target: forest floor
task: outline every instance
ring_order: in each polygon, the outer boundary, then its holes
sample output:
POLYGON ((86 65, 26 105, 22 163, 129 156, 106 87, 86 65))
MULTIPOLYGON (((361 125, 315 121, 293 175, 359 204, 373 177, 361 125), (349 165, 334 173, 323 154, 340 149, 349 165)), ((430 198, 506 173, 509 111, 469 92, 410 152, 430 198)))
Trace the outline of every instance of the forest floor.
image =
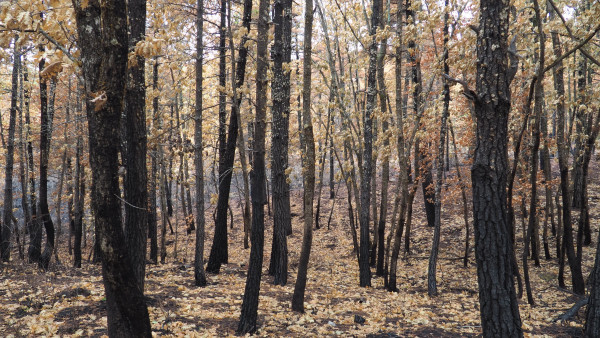
MULTIPOLYGON (((465 230, 460 199, 456 198, 445 204, 442 219, 442 241, 437 272, 439 296, 428 297, 426 279, 432 231, 426 224, 420 194, 415 200, 411 252, 402 256, 398 268, 399 293, 391 293, 385 290, 382 277, 374 277, 370 288, 359 288, 358 266, 348 225, 345 196, 338 196, 329 230, 327 224, 331 202, 328 189, 323 188, 322 229, 315 230, 309 268, 304 315, 291 311, 291 299, 295 281, 302 238, 301 191, 292 192, 293 233, 289 238, 289 277, 287 286, 273 286, 271 277, 266 273, 270 256, 272 217, 266 217, 265 255, 258 313, 259 327, 257 335, 276 337, 337 336, 375 337, 458 336, 481 336, 476 268, 472 251, 467 269, 463 264, 465 230), (366 319, 362 325, 355 322, 355 314, 366 319)), ((208 274, 208 287, 200 288, 193 285, 193 246, 194 234, 186 235, 184 226, 179 224, 177 258, 174 252, 174 235, 168 234, 169 252, 166 264, 147 265, 146 290, 152 326, 155 336, 234 336, 239 317, 250 249, 243 249, 243 233, 238 201, 233 201, 234 227, 229 232, 229 264, 224 265, 218 275, 208 274)), ((81 269, 71 268, 72 259, 66 253, 66 243, 61 243, 61 264, 53 263, 50 271, 45 273, 15 257, 10 263, 2 265, 0 279, 0 336, 106 336, 106 309, 100 267, 85 261, 81 269)), ((554 322, 555 318, 564 313, 581 298, 557 286, 558 259, 545 260, 542 255, 540 268, 529 262, 535 306, 528 305, 525 296, 519 300, 521 318, 526 336, 579 336, 584 323, 585 306, 568 322, 554 322)), ((589 191, 593 244, 584 248, 584 277, 588 276, 593 264, 598 232, 598 201, 600 193, 596 180, 591 179, 589 191)), ((212 241, 212 221, 208 221, 205 258, 209 252, 212 241)), ((550 236, 551 251, 555 257, 555 237, 550 236)), ((84 251, 84 260, 91 250, 90 239, 84 251)), ((600 173, 595 163, 589 178, 600 173)), ((565 280, 570 287, 570 276, 567 266, 565 280)), ((520 247, 518 243, 518 261, 521 269, 520 247)), ((517 226, 522 223, 517 214, 517 226)), ((206 215, 212 215, 213 206, 206 215)))

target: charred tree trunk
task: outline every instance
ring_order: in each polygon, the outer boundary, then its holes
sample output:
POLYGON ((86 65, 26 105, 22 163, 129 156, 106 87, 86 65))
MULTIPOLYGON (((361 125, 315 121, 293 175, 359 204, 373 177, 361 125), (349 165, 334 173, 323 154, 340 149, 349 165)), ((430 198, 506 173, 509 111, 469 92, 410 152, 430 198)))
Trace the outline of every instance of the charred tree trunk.
POLYGON ((371 287, 371 273, 369 263, 369 256, 370 240, 369 235, 371 187, 371 177, 373 169, 372 152, 373 130, 373 119, 372 115, 376 104, 375 100, 377 88, 376 78, 377 68, 377 52, 378 44, 375 36, 377 28, 379 25, 381 1, 377 0, 373 0, 372 5, 371 28, 371 40, 369 48, 369 64, 367 76, 367 98, 366 107, 363 118, 363 139, 362 166, 363 170, 361 179, 360 200, 360 230, 359 275, 361 287, 371 287))
POLYGON ((202 67, 203 61, 203 44, 204 4, 203 0, 197 0, 196 27, 196 49, 195 72, 196 87, 195 90, 195 113, 194 140, 195 145, 194 152, 195 175, 196 201, 195 209, 196 213, 196 228, 194 268, 194 281, 196 286, 206 287, 207 283, 204 266, 205 217, 204 204, 204 180, 203 157, 203 135, 202 131, 203 117, 202 111, 203 103, 203 91, 202 87, 203 81, 203 71, 202 67))
POLYGON ((506 0, 499 1, 483 0, 480 5, 480 24, 477 41, 477 93, 467 93, 474 96, 476 123, 476 148, 472 170, 474 219, 475 223, 475 247, 478 275, 481 322, 484 336, 523 336, 516 294, 513 281, 511 253, 513 249, 507 223, 506 196, 508 156, 507 150, 508 132, 507 128, 511 101, 509 85, 507 57, 508 52, 509 4, 506 0))
MULTIPOLYGON (((46 233, 46 243, 39 262, 40 269, 48 270, 50 261, 54 247, 55 231, 53 222, 50 213, 48 203, 48 167, 52 129, 52 122, 54 114, 54 104, 56 83, 55 79, 51 79, 50 88, 47 104, 42 103, 41 114, 40 151, 40 167, 39 202, 38 207, 40 218, 46 233)), ((41 83, 47 80, 40 78, 41 83)))
POLYGON ((126 5, 125 0, 107 0, 101 4, 95 0, 89 1, 85 7, 79 1, 73 0, 76 18, 78 35, 78 45, 81 50, 86 92, 86 107, 88 119, 90 151, 90 166, 92 170, 92 205, 94 213, 96 230, 96 242, 100 244, 103 277, 106 295, 108 331, 109 336, 151 337, 150 321, 143 293, 132 270, 130 261, 122 228, 121 213, 114 211, 119 210, 118 150, 119 128, 118 120, 123 107, 125 84, 125 77, 127 62, 127 28, 126 5))
MULTIPOLYGON (((441 227, 441 205, 444 163, 445 149, 445 142, 447 134, 447 121, 449 113, 450 91, 448 79, 443 78, 443 104, 436 166, 435 201, 434 199, 435 211, 433 241, 429 260, 428 275, 428 293, 431 297, 437 295, 437 283, 436 279, 437 259, 439 250, 441 227)), ((445 0, 445 4, 446 10, 444 16, 443 39, 444 48, 443 55, 443 70, 444 74, 449 74, 448 55, 448 47, 449 31, 448 22, 449 16, 448 11, 449 1, 445 0)))
MULTIPOLYGON (((252 216, 251 247, 249 267, 245 287, 240 317, 237 330, 237 334, 253 333, 257 328, 257 316, 262 268, 264 244, 264 207, 267 202, 265 187, 265 140, 267 93, 267 77, 268 57, 267 52, 268 38, 269 0, 259 0, 257 50, 256 87, 256 105, 255 126, 253 142, 253 162, 251 176, 252 216)), ((245 0, 244 13, 246 13, 246 7, 251 1, 245 0)))
POLYGON ((271 259, 269 273, 274 276, 274 285, 285 285, 287 281, 288 261, 287 234, 291 232, 291 219, 289 187, 288 178, 286 173, 288 166, 289 123, 290 105, 290 72, 283 69, 283 64, 291 61, 292 0, 275 0, 273 6, 273 17, 275 39, 271 51, 273 62, 273 77, 271 94, 273 103, 272 113, 271 166, 274 217, 273 218, 273 239, 271 259))
POLYGON ((304 50, 305 57, 303 61, 303 90, 302 107, 303 135, 304 142, 303 175, 304 193, 303 197, 304 213, 304 231, 297 278, 292 299, 292 310, 299 312, 304 312, 304 302, 308 268, 312 244, 313 206, 315 187, 315 144, 313 130, 311 108, 311 101, 312 43, 313 19, 313 0, 306 0, 305 5, 304 50))
MULTIPOLYGON (((145 59, 141 56, 137 55, 128 70, 126 94, 125 98, 126 116, 125 126, 127 131, 126 138, 126 157, 125 166, 126 171, 124 187, 125 209, 125 218, 124 231, 133 270, 141 289, 144 290, 145 267, 148 230, 148 199, 146 155, 147 151, 146 118, 145 103, 146 99, 145 80, 145 59)), ((129 21, 129 51, 133 50, 138 42, 145 39, 146 13, 146 0, 129 0, 127 6, 129 21)))
POLYGON ((6 163, 5 172, 4 195, 4 208, 3 213, 2 228, 0 232, 0 254, 2 262, 8 262, 10 259, 10 247, 11 227, 13 215, 12 211, 13 207, 13 174, 14 152, 14 144, 16 124, 16 115, 18 108, 18 98, 19 70, 21 66, 21 55, 15 38, 14 42, 13 55, 12 84, 11 89, 11 100, 8 141, 6 148, 6 163))

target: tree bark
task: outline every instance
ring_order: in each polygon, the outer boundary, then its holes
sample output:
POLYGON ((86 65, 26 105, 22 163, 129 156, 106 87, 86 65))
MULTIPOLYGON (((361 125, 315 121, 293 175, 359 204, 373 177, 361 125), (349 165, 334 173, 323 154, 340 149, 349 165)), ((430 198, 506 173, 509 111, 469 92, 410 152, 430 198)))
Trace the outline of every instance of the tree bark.
POLYGON ((298 268, 298 273, 291 304, 294 311, 299 312, 304 312, 304 302, 309 260, 312 246, 313 206, 315 187, 315 144, 313 130, 311 109, 312 43, 313 21, 313 0, 306 0, 305 5, 304 41, 303 80, 302 114, 304 147, 303 150, 304 155, 303 160, 303 175, 304 193, 303 197, 304 213, 304 232, 301 251, 298 268))
MULTIPOLYGON (((134 62, 130 65, 127 74, 127 84, 125 100, 126 130, 126 157, 125 166, 126 172, 124 185, 125 213, 124 233, 134 273, 142 291, 144 290, 145 268, 148 232, 148 186, 146 159, 147 147, 146 118, 145 61, 144 57, 137 55, 134 62)), ((129 0, 127 6, 129 21, 129 34, 128 41, 129 51, 133 50, 138 42, 145 40, 146 12, 146 0, 129 0)))
MULTIPOLYGON (((255 126, 253 142, 253 162, 251 176, 252 218, 251 245, 250 259, 239 323, 236 333, 241 334, 256 332, 257 327, 257 316, 263 259, 264 241, 264 207, 267 201, 265 187, 265 141, 267 94, 267 75, 268 59, 267 50, 268 40, 269 0, 259 0, 257 44, 256 91, 256 105, 255 126)), ((245 7, 251 1, 245 0, 245 7)))
POLYGON ((118 144, 113 141, 119 139, 119 130, 118 123, 123 106, 125 85, 125 77, 127 62, 127 29, 126 2, 122 0, 108 0, 103 2, 101 7, 99 0, 90 0, 85 6, 78 0, 73 0, 76 18, 79 46, 82 55, 86 94, 86 108, 88 120, 90 152, 90 166, 92 170, 92 201, 96 230, 96 240, 101 250, 102 272, 106 294, 108 333, 111 337, 151 337, 151 330, 148 312, 143 294, 131 269, 131 262, 128 253, 122 228, 121 213, 115 211, 120 210, 118 172, 118 144))
POLYGON ((377 48, 378 44, 375 36, 377 28, 379 25, 381 0, 373 0, 372 5, 371 28, 371 42, 369 48, 369 64, 367 76, 367 98, 366 107, 363 118, 363 141, 362 166, 363 170, 361 179, 360 200, 360 232, 359 275, 361 287, 371 287, 371 273, 369 263, 369 250, 370 246, 369 229, 371 189, 372 162, 373 120, 372 116, 375 105, 377 86, 376 80, 377 66, 377 48))
MULTIPOLYGON (((434 231, 431 251, 429 260, 428 273, 428 293, 431 297, 437 295, 437 282, 436 278, 437 258, 439 250, 441 226, 441 205, 444 163, 445 149, 445 143, 447 132, 447 121, 449 113, 450 91, 448 79, 443 78, 443 103, 438 150, 436 165, 436 171, 435 194, 434 204, 435 208, 434 231)), ((444 74, 449 74, 448 55, 448 49, 449 29, 448 25, 449 13, 449 1, 445 0, 444 26, 443 29, 443 70, 444 74)))
POLYGON ((511 101, 510 96, 507 59, 508 49, 507 41, 509 26, 509 4, 507 0, 496 1, 484 0, 480 4, 480 23, 477 41, 477 94, 475 98, 476 134, 476 148, 472 170, 474 219, 475 223, 475 248, 477 265, 481 321, 484 336, 523 336, 517 300, 513 282, 511 253, 512 243, 507 225, 506 201, 506 190, 508 155, 507 150, 508 132, 507 127, 511 101))
POLYGON ((291 59, 291 42, 292 0, 275 0, 273 4, 274 41, 271 51, 273 62, 273 77, 271 93, 273 104, 272 111, 271 162, 272 197, 274 213, 273 222, 273 236, 271 260, 269 269, 269 273, 274 276, 274 285, 285 285, 287 281, 288 262, 287 233, 291 232, 290 189, 286 172, 288 167, 289 120, 290 108, 290 71, 283 68, 284 63, 288 64, 291 59))
POLYGON ((18 108, 18 96, 19 70, 21 66, 21 56, 19 48, 15 39, 13 43, 13 61, 11 95, 11 101, 9 125, 9 132, 6 150, 5 182, 4 185, 4 205, 2 227, 0 234, 0 254, 2 262, 8 262, 10 258, 11 227, 13 214, 12 212, 13 206, 13 175, 14 153, 14 146, 16 119, 16 115, 18 108))

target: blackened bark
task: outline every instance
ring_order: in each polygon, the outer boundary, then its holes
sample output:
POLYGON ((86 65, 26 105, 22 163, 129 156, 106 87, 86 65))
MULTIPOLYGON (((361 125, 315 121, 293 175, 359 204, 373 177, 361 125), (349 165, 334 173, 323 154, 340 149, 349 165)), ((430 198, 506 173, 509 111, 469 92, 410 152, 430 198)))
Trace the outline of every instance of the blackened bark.
POLYGON ((367 98, 366 107, 363 118, 363 137, 362 170, 360 197, 360 237, 359 270, 360 286, 363 287, 371 286, 371 273, 369 263, 369 248, 370 246, 369 229, 371 189, 372 161, 373 122, 372 115, 375 105, 377 86, 376 80, 377 58, 377 40, 375 36, 380 17, 380 8, 381 4, 379 0, 373 0, 372 5, 371 28, 371 42, 369 48, 369 64, 367 76, 367 98))
POLYGON ((151 330, 148 312, 142 292, 131 269, 131 265, 122 228, 121 213, 115 211, 120 209, 118 171, 118 143, 114 141, 119 139, 119 120, 123 105, 127 59, 127 29, 126 2, 122 0, 107 0, 101 4, 96 0, 91 0, 84 6, 79 0, 73 0, 76 17, 79 47, 82 55, 86 94, 86 108, 88 120, 90 152, 90 166, 92 170, 92 206, 94 214, 96 231, 96 241, 101 249, 102 271, 106 295, 108 331, 109 336, 117 337, 151 337, 151 330))
MULTIPOLYGON (((428 273, 428 293, 431 297, 437 295, 437 282, 436 278, 437 262, 441 232, 441 205, 442 191, 445 148, 445 142, 447 134, 447 121, 449 113, 450 91, 448 79, 443 78, 443 102, 438 149, 436 164, 436 174, 434 208, 434 231, 431 251, 429 260, 428 273)), ((443 39, 443 70, 444 74, 449 74, 448 55, 448 49, 449 29, 448 24, 449 16, 448 12, 449 1, 445 0, 445 5, 446 8, 444 16, 443 39)))
POLYGON ((206 286, 207 282, 205 274, 204 263, 205 218, 204 212, 204 182, 203 159, 203 137, 202 128, 203 118, 202 114, 203 100, 202 94, 203 74, 202 64, 203 62, 203 43, 204 5, 203 0, 197 0, 196 31, 196 49, 195 72, 196 87, 195 90, 195 113, 194 140, 195 145, 194 154, 195 173, 196 203, 196 235, 194 267, 194 278, 196 286, 206 286))
MULTIPOLYGON (((47 105, 42 100, 41 115, 40 120, 41 125, 40 138, 40 172, 38 209, 41 223, 42 223, 46 233, 46 242, 38 266, 46 271, 49 267, 50 261, 54 247, 54 239, 55 231, 53 222, 50 213, 48 203, 48 167, 52 127, 52 121, 54 113, 54 105, 56 82, 53 78, 50 85, 50 94, 47 98, 47 105)), ((44 82, 47 80, 40 77, 40 82, 44 82)))
POLYGON ((84 202, 85 194, 85 181, 82 163, 83 149, 83 142, 81 132, 80 123, 76 120, 76 128, 79 134, 76 143, 75 175, 74 184, 74 191, 75 191, 73 203, 74 210, 73 215, 73 220, 72 224, 74 236, 73 255, 73 267, 77 268, 81 268, 82 251, 81 251, 83 223, 84 202))
MULTIPOLYGON (((383 142, 383 150, 381 188, 380 213, 376 229, 376 233, 373 250, 377 252, 376 263, 376 276, 382 276, 386 273, 384 271, 385 241, 385 226, 387 221, 388 207, 388 191, 390 171, 389 158, 390 137, 388 132, 389 124, 387 116, 387 102, 388 98, 384 75, 384 68, 385 58, 387 51, 387 38, 382 39, 377 59, 377 77, 379 98, 381 114, 382 118, 381 123, 383 142)), ((380 24, 380 29, 384 29, 383 9, 380 14, 381 15, 380 24)), ((373 253, 372 257, 376 256, 373 253)))
MULTIPOLYGON (((265 140, 267 93, 267 73, 268 61, 267 48, 268 40, 269 0, 259 0, 257 48, 256 87, 256 109, 253 148, 253 162, 251 176, 252 218, 251 245, 250 259, 239 323, 236 332, 240 334, 251 333, 257 330, 257 316, 263 259, 264 239, 264 206, 267 201, 265 187, 265 140)), ((246 13, 246 6, 250 0, 244 2, 244 13, 246 13)))
MULTIPOLYGON (((220 269, 221 263, 228 263, 227 224, 227 215, 229 196, 233 171, 233 165, 235 157, 235 149, 237 144, 239 107, 241 103, 241 94, 235 98, 232 105, 225 152, 222 163, 223 167, 223 174, 220 174, 218 187, 219 191, 218 196, 216 212, 215 229, 215 234, 206 270, 208 272, 218 273, 220 269)), ((248 50, 245 44, 248 38, 246 33, 240 42, 239 53, 236 68, 236 73, 235 88, 241 88, 244 82, 248 50)), ((249 32, 250 26, 252 1, 244 0, 244 6, 242 24, 249 32)))
POLYGON ((274 211, 273 224, 273 236, 271 260, 269 271, 274 277, 274 285, 285 285, 287 281, 288 258, 287 239, 288 230, 291 230, 291 223, 289 185, 286 172, 288 165, 288 153, 290 98, 290 71, 284 68, 284 63, 289 63, 291 59, 291 40, 292 0, 276 0, 273 5, 273 18, 275 39, 271 52, 273 63, 272 99, 273 103, 272 112, 273 116, 272 120, 271 163, 273 206, 274 211))
POLYGON ((221 88, 219 95, 219 124, 218 145, 219 149, 218 184, 218 199, 216 213, 214 238, 206 268, 206 271, 212 273, 219 273, 221 264, 228 262, 227 219, 227 214, 231 181, 232 173, 232 166, 227 165, 235 158, 235 137, 237 137, 237 119, 233 120, 234 116, 232 115, 229 128, 235 127, 235 134, 232 145, 230 145, 226 135, 226 97, 224 89, 226 82, 226 49, 225 44, 226 28, 225 24, 226 20, 226 1, 221 0, 220 14, 219 39, 219 84, 221 88))
MULTIPOLYGON (((28 259, 30 263, 35 263, 39 262, 41 255, 42 229, 41 225, 37 218, 37 197, 35 179, 35 170, 33 152, 33 144, 31 134, 31 128, 29 104, 29 99, 27 99, 26 105, 25 116, 27 147, 27 153, 29 184, 30 199, 29 203, 31 210, 31 218, 28 225, 30 241, 28 251, 28 259)), ((45 83, 43 88, 40 83, 40 97, 45 91, 45 83)), ((43 65, 44 59, 40 60, 40 71, 44 67, 43 65)), ((24 69, 24 76, 27 77, 26 67, 24 69)), ((29 91, 25 94, 28 95, 29 91)))
POLYGON ((474 219, 475 223, 475 248, 477 264, 481 321, 484 337, 501 336, 522 337, 521 321, 513 281, 511 253, 512 243, 507 225, 506 192, 508 156, 507 149, 508 134, 507 127, 511 101, 510 96, 508 69, 508 46, 507 41, 509 25, 509 4, 507 0, 496 1, 482 0, 480 6, 480 24, 477 42, 477 95, 475 99, 476 131, 476 148, 472 170, 474 219))
MULTIPOLYGON (((556 108, 557 110, 557 143, 559 162, 559 168, 561 179, 560 184, 560 188, 562 199, 562 222, 563 236, 559 258, 559 285, 563 287, 564 254, 566 254, 571 272, 573 291, 578 294, 583 294, 585 288, 581 266, 576 257, 573 240, 573 231, 571 217, 571 209, 569 185, 569 175, 568 160, 570 143, 565 133, 565 109, 564 100, 565 96, 564 81, 564 69, 561 60, 553 71, 554 86, 559 98, 556 108)), ((552 33, 553 52, 558 59, 563 55, 558 34, 552 33)))
POLYGON ((315 189, 315 146, 312 121, 311 106, 312 50, 313 12, 313 0, 307 0, 305 4, 304 41, 303 80, 302 117, 303 123, 304 152, 303 163, 303 176, 304 194, 303 198, 304 214, 304 231, 301 251, 299 260, 297 277, 291 304, 293 310, 299 312, 304 312, 304 300, 306 288, 308 268, 312 244, 313 209, 313 205, 315 189))
POLYGON ((5 172, 4 195, 4 208, 3 213, 2 228, 0 232, 0 257, 3 262, 8 262, 10 259, 10 244, 13 202, 12 190, 13 180, 14 146, 16 119, 16 115, 18 108, 18 96, 19 70, 21 66, 21 57, 19 48, 16 39, 14 40, 13 57, 12 82, 11 91, 11 101, 9 125, 9 131, 8 140, 6 148, 6 163, 5 172))
POLYGON ((600 337, 600 237, 597 244, 597 246, 594 267, 591 273, 590 280, 591 281, 590 290, 589 302, 587 306, 586 315, 585 333, 585 337, 600 337))
MULTIPOLYGON (((147 147, 145 103, 146 99, 145 82, 145 59, 138 55, 128 69, 126 96, 125 95, 126 119, 125 124, 127 132, 126 137, 127 146, 126 151, 124 193, 125 222, 124 231, 129 254, 131 258, 132 268, 142 290, 144 289, 145 267, 148 230, 148 198, 146 157, 147 147)), ((129 0, 127 6, 129 21, 129 39, 128 44, 130 52, 134 49, 137 43, 145 38, 146 12, 146 0, 129 0)))

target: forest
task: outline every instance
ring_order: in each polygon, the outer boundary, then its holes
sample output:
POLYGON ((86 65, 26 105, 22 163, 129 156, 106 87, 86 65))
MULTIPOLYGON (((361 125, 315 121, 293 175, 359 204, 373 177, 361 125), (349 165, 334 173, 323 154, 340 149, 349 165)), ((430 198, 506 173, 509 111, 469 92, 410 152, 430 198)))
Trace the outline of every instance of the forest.
POLYGON ((530 337, 563 336, 600 337, 600 185, 600 156, 594 152, 600 124, 600 1, 585 0, 0 0, 0 234, 0 336, 73 336, 116 337, 257 335, 282 337, 329 336, 386 337, 441 336, 530 337))

